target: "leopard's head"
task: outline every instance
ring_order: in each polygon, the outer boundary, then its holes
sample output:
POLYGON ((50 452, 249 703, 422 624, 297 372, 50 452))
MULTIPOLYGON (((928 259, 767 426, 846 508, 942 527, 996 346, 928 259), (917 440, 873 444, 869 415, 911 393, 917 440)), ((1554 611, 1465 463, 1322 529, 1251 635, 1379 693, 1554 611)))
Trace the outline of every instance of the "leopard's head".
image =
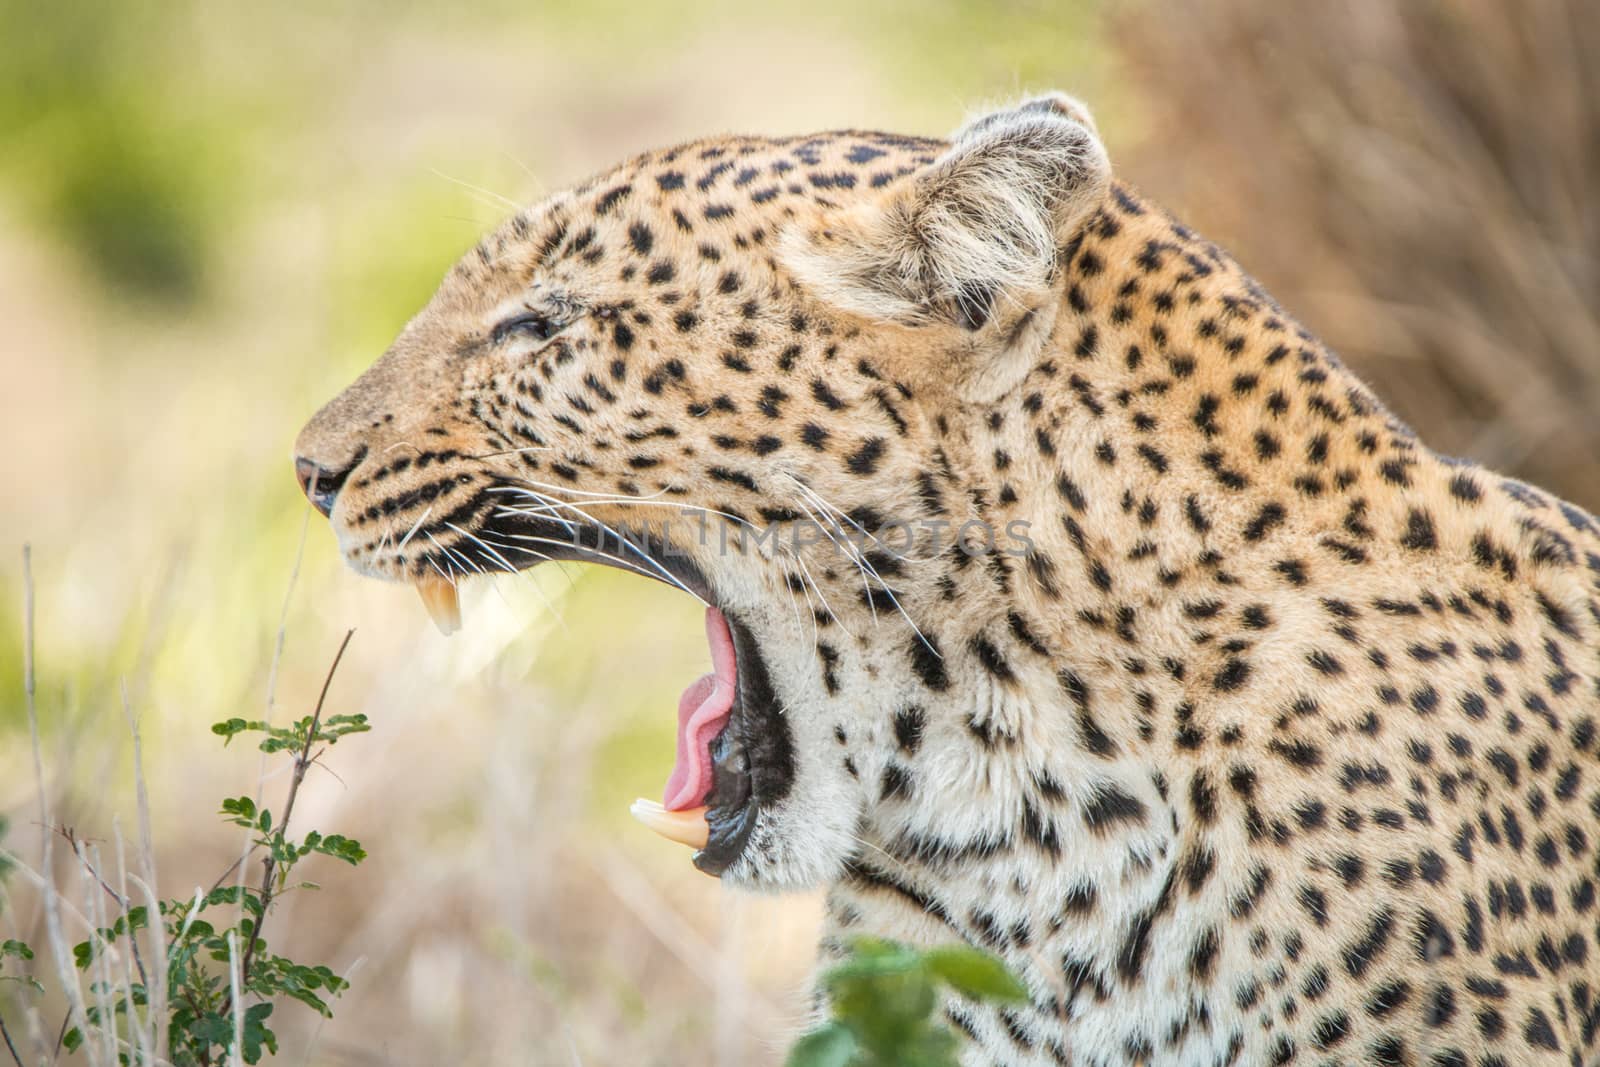
POLYGON ((1054 94, 984 116, 943 142, 855 131, 791 139, 720 138, 647 154, 516 215, 459 262, 385 355, 310 420, 295 445, 297 475, 314 505, 329 516, 344 558, 361 573, 417 585, 444 628, 459 623, 455 584, 556 559, 603 563, 671 584, 705 602, 714 671, 686 690, 680 705, 679 754, 662 807, 643 816, 696 845, 699 868, 747 884, 788 888, 830 881, 854 850, 858 822, 879 793, 872 769, 841 753, 847 737, 892 736, 891 714, 962 691, 968 656, 940 643, 951 619, 1007 612, 991 585, 967 581, 1007 534, 984 527, 983 501, 967 486, 966 421, 1019 383, 1051 341, 1061 297, 1061 252, 1107 194, 1110 168, 1085 112, 1054 94))

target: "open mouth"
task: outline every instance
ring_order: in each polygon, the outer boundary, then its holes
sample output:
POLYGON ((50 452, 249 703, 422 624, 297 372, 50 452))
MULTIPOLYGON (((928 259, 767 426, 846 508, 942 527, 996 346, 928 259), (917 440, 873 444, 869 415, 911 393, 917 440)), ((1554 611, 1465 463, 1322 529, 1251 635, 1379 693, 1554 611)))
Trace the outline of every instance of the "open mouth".
MULTIPOLYGON (((719 877, 746 851, 760 810, 783 799, 794 776, 790 734, 758 645, 737 616, 716 606, 708 580, 693 562, 656 536, 640 537, 625 532, 505 512, 480 533, 475 561, 487 570, 518 570, 510 561, 526 559, 528 567, 556 560, 598 563, 650 577, 690 593, 706 604, 705 625, 713 670, 690 684, 679 698, 675 761, 659 802, 641 798, 629 810, 642 824, 665 837, 694 848, 693 864, 702 872, 719 877)), ((422 574, 412 579, 431 618, 445 635, 461 627, 460 605, 454 567, 424 566, 422 574)))

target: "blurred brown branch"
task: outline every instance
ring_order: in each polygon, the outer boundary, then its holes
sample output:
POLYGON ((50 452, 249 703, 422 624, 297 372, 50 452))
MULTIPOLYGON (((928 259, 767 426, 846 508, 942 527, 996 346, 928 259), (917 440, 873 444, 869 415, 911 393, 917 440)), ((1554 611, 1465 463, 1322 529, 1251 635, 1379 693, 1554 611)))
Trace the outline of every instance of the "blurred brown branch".
POLYGON ((1494 0, 1436 0, 1407 4, 1283 5, 1261 0, 1154 0, 1119 19, 1116 33, 1133 98, 1149 111, 1152 127, 1123 170, 1226 246, 1295 314, 1343 355, 1429 443, 1546 485, 1592 509, 1600 505, 1600 208, 1600 6, 1581 0, 1504 4, 1494 0))

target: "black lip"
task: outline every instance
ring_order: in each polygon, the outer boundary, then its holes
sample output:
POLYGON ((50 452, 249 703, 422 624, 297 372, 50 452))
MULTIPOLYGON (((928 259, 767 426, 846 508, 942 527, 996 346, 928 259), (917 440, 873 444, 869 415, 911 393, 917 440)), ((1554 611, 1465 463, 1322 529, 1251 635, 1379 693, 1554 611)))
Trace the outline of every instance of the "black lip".
MULTIPOLYGON (((746 851, 760 811, 781 801, 789 793, 794 777, 794 753, 791 733, 757 642, 737 615, 722 608, 734 642, 737 677, 735 700, 728 723, 708 747, 713 761, 713 786, 707 798, 708 843, 692 857, 696 868, 712 876, 721 876, 746 851)), ((596 563, 630 571, 670 585, 680 584, 708 604, 716 604, 709 581, 692 559, 658 534, 614 527, 608 531, 596 525, 560 523, 537 516, 501 511, 488 520, 479 535, 504 544, 521 544, 550 560, 596 563)), ((505 570, 506 556, 497 561, 480 555, 477 561, 487 568, 505 570)), ((529 567, 544 561, 528 555, 529 567)))
POLYGON ((736 699, 728 724, 712 743, 713 779, 706 818, 710 829, 708 845, 693 856, 694 865, 704 873, 719 876, 746 850, 760 810, 773 806, 787 795, 795 775, 792 737, 757 643, 736 616, 725 612, 734 644, 737 674, 736 699))

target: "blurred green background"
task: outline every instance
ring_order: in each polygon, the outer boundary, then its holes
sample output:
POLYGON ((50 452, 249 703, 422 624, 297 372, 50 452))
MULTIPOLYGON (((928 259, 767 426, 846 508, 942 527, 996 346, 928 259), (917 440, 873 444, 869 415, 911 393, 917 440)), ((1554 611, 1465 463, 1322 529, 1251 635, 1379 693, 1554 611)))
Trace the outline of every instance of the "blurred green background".
MULTIPOLYGON (((34 545, 39 689, 49 787, 59 818, 91 838, 134 825, 122 686, 143 721, 163 891, 176 895, 215 877, 239 847, 210 818, 216 800, 256 781, 257 757, 216 747, 206 727, 225 716, 304 713, 345 627, 359 631, 331 696, 337 710, 368 712, 376 732, 339 750, 302 799, 308 825, 360 837, 374 858, 356 872, 325 870, 329 891, 289 899, 285 946, 355 972, 330 1023, 291 1028, 290 1056, 317 1063, 773 1063, 799 1016, 818 903, 729 896, 624 817, 629 799, 658 792, 671 761, 675 694, 706 665, 696 605, 646 582, 574 567, 468 591, 466 633, 447 643, 432 632, 410 592, 353 578, 293 486, 288 447, 306 417, 379 354, 457 256, 509 211, 645 147, 720 131, 795 132, 839 126, 946 132, 978 104, 1061 87, 1090 101, 1119 170, 1236 254, 1288 308, 1335 346, 1434 444, 1533 478, 1592 508, 1600 501, 1600 13, 1575 2, 1285 5, 1266 0, 1162 0, 1125 4, 960 0, 786 4, 562 2, 275 4, 0 2, 0 490, 0 813, 11 816, 9 846, 38 859, 21 692, 21 543, 34 545)), ((13 884, 0 937, 37 935, 38 902, 13 884)))

